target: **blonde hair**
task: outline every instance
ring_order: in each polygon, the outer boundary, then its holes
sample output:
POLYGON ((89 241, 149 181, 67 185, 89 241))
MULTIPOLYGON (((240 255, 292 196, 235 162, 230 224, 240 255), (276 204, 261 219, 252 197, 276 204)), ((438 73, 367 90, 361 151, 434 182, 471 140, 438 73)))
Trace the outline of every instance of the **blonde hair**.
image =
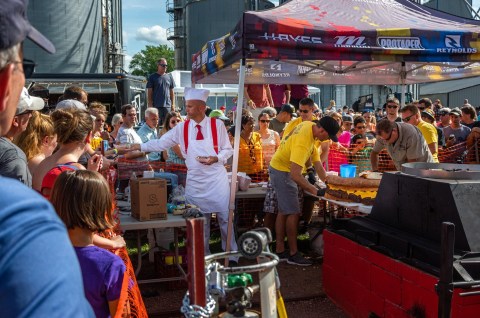
POLYGON ((59 144, 68 144, 74 142, 80 142, 85 140, 85 139, 93 129, 93 119, 87 111, 71 108, 61 109, 54 111, 51 115, 57 136, 57 140, 59 144))
POLYGON ((99 102, 91 102, 89 105, 88 110, 92 115, 97 116, 97 114, 101 114, 107 117, 108 113, 105 105, 104 105, 99 102))
POLYGON ((102 231, 111 228, 115 225, 112 215, 112 197, 107 182, 98 172, 86 170, 71 170, 62 172, 58 177, 52 189, 51 202, 60 217, 68 229, 72 229, 76 227, 89 230, 93 232, 98 231, 102 231))
POLYGON ((27 127, 25 131, 23 132, 16 138, 15 143, 25 154, 28 161, 42 152, 42 142, 45 137, 52 137, 56 135, 53 122, 50 116, 41 113, 37 111, 34 111, 30 119, 27 127))

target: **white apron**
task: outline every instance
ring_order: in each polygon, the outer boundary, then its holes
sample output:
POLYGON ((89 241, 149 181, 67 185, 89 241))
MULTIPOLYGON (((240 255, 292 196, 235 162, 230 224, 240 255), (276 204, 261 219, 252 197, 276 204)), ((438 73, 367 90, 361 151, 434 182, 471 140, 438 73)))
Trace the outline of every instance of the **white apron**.
POLYGON ((187 203, 193 204, 199 207, 204 213, 228 212, 230 191, 228 179, 226 170, 223 164, 218 162, 211 165, 204 165, 196 160, 196 156, 215 156, 217 155, 213 147, 213 142, 209 134, 204 133, 205 139, 201 140, 189 139, 188 150, 186 158, 186 165, 188 168, 185 193, 187 203))

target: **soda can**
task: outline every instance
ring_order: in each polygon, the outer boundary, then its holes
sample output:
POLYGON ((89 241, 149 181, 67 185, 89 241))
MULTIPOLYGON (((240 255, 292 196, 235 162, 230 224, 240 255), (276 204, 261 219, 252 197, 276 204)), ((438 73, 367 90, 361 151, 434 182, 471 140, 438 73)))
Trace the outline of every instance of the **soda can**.
POLYGON ((102 140, 101 145, 101 151, 102 155, 105 155, 105 153, 108 149, 109 148, 109 144, 108 140, 102 140))

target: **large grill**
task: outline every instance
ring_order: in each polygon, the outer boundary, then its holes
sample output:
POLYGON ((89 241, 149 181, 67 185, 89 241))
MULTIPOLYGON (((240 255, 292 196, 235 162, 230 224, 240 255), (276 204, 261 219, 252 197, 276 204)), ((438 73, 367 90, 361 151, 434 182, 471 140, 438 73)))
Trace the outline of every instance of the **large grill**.
MULTIPOLYGON (((405 263, 438 278, 449 268, 453 268, 453 281, 447 277, 444 287, 477 288, 480 284, 480 165, 410 163, 403 166, 403 173, 384 173, 372 210, 368 216, 334 220, 329 231, 349 239, 362 246, 381 253, 388 258, 405 263), (455 244, 451 240, 450 257, 445 258, 445 252, 449 250, 445 239, 442 247, 442 226, 444 222, 454 223, 455 244)), ((451 296, 451 293, 440 293, 440 297, 451 296)), ((325 258, 328 264, 328 255, 326 251, 325 258)), ((471 294, 480 294, 477 290, 471 294)), ((442 285, 441 278, 438 285, 442 285)))

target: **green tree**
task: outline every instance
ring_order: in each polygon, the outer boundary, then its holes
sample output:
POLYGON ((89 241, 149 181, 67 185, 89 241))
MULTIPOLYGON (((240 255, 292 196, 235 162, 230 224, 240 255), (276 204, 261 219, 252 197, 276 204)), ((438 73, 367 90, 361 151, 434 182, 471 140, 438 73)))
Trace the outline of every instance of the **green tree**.
POLYGON ((157 72, 157 67, 156 63, 159 58, 166 58, 168 65, 167 72, 172 72, 175 68, 174 57, 174 50, 166 45, 152 46, 154 45, 147 45, 144 49, 137 53, 133 56, 129 66, 131 74, 140 76, 144 76, 148 77, 148 75, 157 72))

